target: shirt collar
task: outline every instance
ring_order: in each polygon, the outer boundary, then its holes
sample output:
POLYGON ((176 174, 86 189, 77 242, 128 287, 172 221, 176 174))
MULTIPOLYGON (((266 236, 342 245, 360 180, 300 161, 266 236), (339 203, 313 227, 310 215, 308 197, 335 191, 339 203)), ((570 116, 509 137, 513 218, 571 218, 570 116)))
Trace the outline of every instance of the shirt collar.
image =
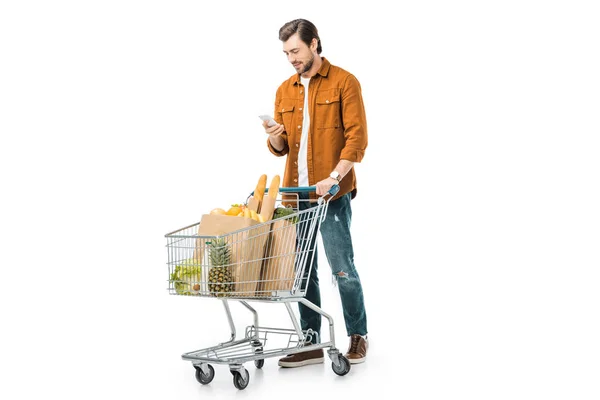
MULTIPOLYGON (((322 65, 321 66, 315 75, 320 75, 323 77, 327 77, 329 70, 331 66, 330 62, 324 57, 321 57, 322 61, 322 65)), ((301 75, 297 73, 297 79, 295 83, 294 84, 296 85, 300 83, 300 79, 301 75)))

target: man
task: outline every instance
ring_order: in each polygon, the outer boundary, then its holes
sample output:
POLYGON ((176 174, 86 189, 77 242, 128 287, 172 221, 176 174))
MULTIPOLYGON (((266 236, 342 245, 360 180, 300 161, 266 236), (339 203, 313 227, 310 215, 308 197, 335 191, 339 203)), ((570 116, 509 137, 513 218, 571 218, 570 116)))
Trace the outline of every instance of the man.
MULTIPOLYGON (((267 145, 275 156, 287 156, 283 182, 284 187, 307 186, 316 186, 316 194, 300 194, 301 199, 308 200, 327 193, 333 185, 339 184, 340 190, 330 201, 326 218, 321 225, 321 235, 326 255, 339 289, 347 333, 350 338, 350 347, 345 355, 352 364, 365 362, 367 350, 367 325, 362 286, 354 264, 353 246, 350 233, 351 215, 351 201, 357 193, 354 163, 362 161, 367 145, 367 133, 366 118, 359 81, 351 74, 332 64, 321 55, 322 48, 317 29, 310 21, 299 19, 287 23, 279 30, 279 38, 283 43, 283 51, 297 73, 281 84, 276 93, 274 118, 278 125, 269 127, 267 122, 262 123, 268 136, 267 145)), ((281 367, 295 367, 324 362, 323 348, 287 356, 278 361, 281 367)), ((301 326, 303 330, 311 329, 320 335, 321 315, 300 303, 301 326)), ((317 272, 317 258, 315 254, 305 298, 320 308, 320 293, 317 272)), ((301 209, 311 208, 314 204, 304 200, 300 205, 301 209)), ((312 342, 317 342, 313 335, 312 342)))

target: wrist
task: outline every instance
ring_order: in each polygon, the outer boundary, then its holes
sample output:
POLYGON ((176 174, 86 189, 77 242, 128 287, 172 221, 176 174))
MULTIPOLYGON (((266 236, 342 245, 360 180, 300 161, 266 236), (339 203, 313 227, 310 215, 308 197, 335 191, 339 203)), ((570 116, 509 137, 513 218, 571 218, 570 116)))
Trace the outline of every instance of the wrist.
POLYGON ((280 136, 273 136, 269 135, 269 141, 274 150, 278 152, 280 152, 284 150, 285 144, 283 140, 280 136))

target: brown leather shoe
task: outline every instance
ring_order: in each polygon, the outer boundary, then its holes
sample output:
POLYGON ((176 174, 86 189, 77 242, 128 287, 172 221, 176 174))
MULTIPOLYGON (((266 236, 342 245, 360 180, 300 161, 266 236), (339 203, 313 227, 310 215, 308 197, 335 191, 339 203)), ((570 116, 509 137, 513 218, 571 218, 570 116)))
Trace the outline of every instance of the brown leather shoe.
POLYGON ((306 351, 289 355, 279 360, 278 365, 282 367, 286 367, 289 368, 305 366, 306 365, 323 363, 324 361, 323 349, 318 349, 316 350, 306 351))
POLYGON ((355 334, 350 336, 350 343, 348 351, 345 356, 351 364, 355 364, 365 362, 366 358, 368 346, 368 341, 360 335, 355 334))

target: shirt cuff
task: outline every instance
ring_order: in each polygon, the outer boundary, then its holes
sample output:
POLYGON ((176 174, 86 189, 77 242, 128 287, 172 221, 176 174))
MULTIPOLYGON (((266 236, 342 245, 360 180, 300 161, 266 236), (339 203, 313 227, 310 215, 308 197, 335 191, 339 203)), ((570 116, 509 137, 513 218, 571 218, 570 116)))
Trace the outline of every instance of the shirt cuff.
POLYGON ((340 155, 340 159, 348 160, 349 161, 353 162, 360 163, 362 159, 364 156, 365 151, 363 150, 351 149, 344 148, 346 149, 343 149, 340 155))

